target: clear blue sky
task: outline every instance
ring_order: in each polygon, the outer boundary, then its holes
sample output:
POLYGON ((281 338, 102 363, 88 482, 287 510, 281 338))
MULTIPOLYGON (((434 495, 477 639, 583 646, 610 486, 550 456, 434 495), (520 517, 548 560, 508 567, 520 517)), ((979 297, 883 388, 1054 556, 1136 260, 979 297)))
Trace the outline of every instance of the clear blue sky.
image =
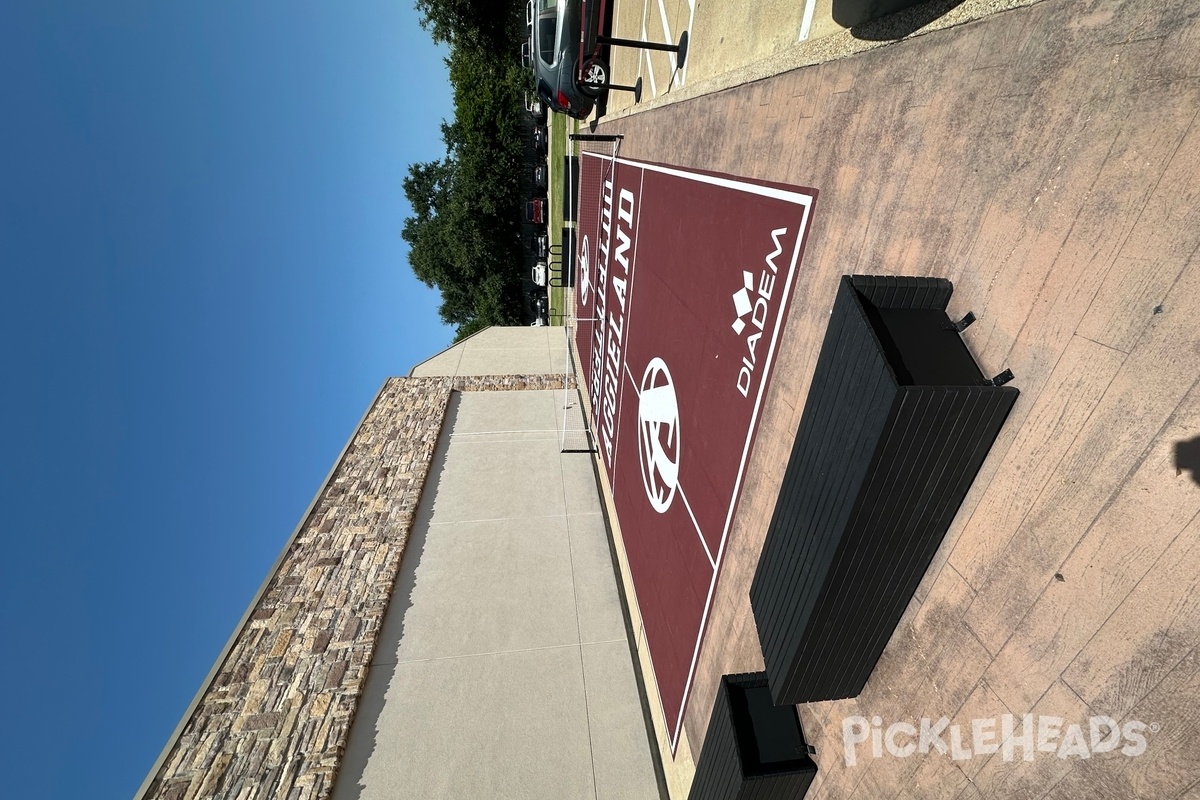
POLYGON ((0 552, 0 795, 16 800, 128 798, 134 793, 381 382, 448 345, 453 335, 436 318, 437 296, 413 280, 399 232, 408 210, 401 185, 409 164, 442 156, 439 122, 452 114, 445 67, 407 0, 4 0, 0 5, 0 287, 3 548, 0 552))

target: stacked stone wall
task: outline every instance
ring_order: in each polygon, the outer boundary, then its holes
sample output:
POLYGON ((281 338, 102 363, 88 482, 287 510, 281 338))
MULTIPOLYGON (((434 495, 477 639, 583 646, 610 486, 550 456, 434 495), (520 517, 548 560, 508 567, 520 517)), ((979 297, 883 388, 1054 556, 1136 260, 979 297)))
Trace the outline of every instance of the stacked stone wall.
POLYGON ((142 796, 156 800, 200 800, 204 798, 315 800, 329 796, 344 750, 423 487, 429 471, 452 391, 494 391, 562 388, 563 375, 502 375, 464 378, 392 378, 385 384, 246 620, 142 796))

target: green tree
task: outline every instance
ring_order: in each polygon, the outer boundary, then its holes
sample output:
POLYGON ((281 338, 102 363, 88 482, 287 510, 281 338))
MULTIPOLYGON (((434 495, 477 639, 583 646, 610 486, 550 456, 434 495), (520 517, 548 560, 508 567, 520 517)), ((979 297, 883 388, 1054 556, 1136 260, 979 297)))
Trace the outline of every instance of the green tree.
POLYGON ((459 338, 488 325, 515 324, 521 319, 523 304, 521 289, 523 253, 520 238, 521 200, 518 180, 523 151, 522 96, 531 79, 516 57, 514 30, 522 30, 521 4, 470 2, 466 0, 418 0, 423 22, 437 40, 451 45, 446 61, 454 96, 455 118, 441 127, 447 155, 441 160, 412 164, 403 186, 414 213, 403 224, 402 236, 409 245, 409 261, 415 275, 428 286, 439 288, 443 299, 439 312, 444 321, 456 326, 459 338))
POLYGON ((417 0, 414 7, 422 14, 421 25, 430 32, 434 41, 454 46, 469 42, 481 44, 493 53, 505 53, 523 26, 523 3, 503 0, 417 0))

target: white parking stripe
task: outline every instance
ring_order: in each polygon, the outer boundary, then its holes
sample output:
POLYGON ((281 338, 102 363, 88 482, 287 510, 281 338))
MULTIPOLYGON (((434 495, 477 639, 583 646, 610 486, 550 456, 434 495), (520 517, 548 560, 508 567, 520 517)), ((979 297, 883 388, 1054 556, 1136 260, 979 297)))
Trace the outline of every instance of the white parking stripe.
MULTIPOLYGON (((649 0, 643 0, 643 12, 641 16, 641 29, 640 40, 644 41, 646 36, 646 21, 649 10, 649 0)), ((643 69, 643 56, 646 51, 639 51, 638 60, 638 77, 642 77, 643 69)), ((617 18, 614 11, 614 19, 617 18)), ((649 63, 647 61, 647 66, 650 67, 649 63)))
POLYGON ((808 38, 815 9, 815 0, 806 0, 798 41, 804 41, 808 38))
MULTIPOLYGON (((643 57, 646 62, 646 73, 650 83, 651 93, 652 98, 657 98, 657 87, 654 72, 653 63, 650 56, 652 51, 644 50, 640 51, 639 63, 643 57)), ((642 42, 646 40, 647 32, 644 19, 643 21, 641 37, 642 42)))
MULTIPOLYGON (((690 9, 690 13, 687 31, 689 39, 688 54, 692 51, 694 21, 695 11, 695 4, 694 0, 689 0, 690 9)), ((691 61, 690 54, 685 59, 685 63, 678 77, 678 82, 681 86, 686 84, 687 71, 691 61)))
MULTIPOLYGON (((639 51, 637 59, 637 77, 640 78, 643 76, 643 59, 644 51, 639 51)), ((642 21, 642 30, 641 37, 644 41, 645 33, 645 18, 646 6, 644 3, 644 7, 642 21)))
MULTIPOLYGON (((669 44, 674 44, 663 0, 658 0, 658 4, 664 35, 664 43, 669 44)), ((668 53, 669 66, 673 77, 675 70, 676 62, 674 53, 668 53)))

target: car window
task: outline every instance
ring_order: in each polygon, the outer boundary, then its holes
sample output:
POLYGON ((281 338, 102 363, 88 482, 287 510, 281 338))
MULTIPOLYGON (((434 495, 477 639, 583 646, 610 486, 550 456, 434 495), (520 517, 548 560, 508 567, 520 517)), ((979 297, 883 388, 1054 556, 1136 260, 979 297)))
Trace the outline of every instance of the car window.
POLYGON ((556 60, 556 49, 558 9, 556 0, 537 0, 538 8, 537 34, 539 55, 542 61, 547 64, 554 64, 556 60))

